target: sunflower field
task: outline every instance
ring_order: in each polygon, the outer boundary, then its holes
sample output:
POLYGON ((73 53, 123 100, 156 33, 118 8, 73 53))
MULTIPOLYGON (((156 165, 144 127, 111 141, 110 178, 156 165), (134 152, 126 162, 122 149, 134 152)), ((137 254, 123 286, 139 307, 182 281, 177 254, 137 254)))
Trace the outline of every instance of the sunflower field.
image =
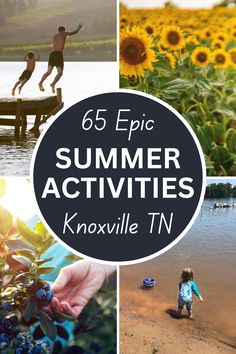
POLYGON ((138 90, 151 94, 167 102, 183 115, 195 132, 201 144, 205 157, 208 176, 236 176, 236 171, 236 8, 216 7, 210 9, 198 10, 182 9, 174 7, 167 7, 155 9, 129 9, 122 5, 120 13, 120 87, 138 90))

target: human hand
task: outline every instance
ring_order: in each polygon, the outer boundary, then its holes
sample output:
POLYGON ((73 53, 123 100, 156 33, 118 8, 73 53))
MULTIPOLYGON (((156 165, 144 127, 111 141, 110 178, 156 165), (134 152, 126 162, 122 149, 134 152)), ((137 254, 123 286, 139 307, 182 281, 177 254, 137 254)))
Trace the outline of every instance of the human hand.
POLYGON ((51 288, 54 292, 55 296, 53 298, 51 305, 51 309, 57 311, 66 313, 74 317, 78 317, 81 312, 88 302, 102 286, 109 272, 109 267, 101 264, 90 262, 86 260, 81 260, 61 269, 60 273, 55 282, 52 284, 51 288))
POLYGON ((199 296, 200 301, 203 302, 203 300, 202 296, 199 296))

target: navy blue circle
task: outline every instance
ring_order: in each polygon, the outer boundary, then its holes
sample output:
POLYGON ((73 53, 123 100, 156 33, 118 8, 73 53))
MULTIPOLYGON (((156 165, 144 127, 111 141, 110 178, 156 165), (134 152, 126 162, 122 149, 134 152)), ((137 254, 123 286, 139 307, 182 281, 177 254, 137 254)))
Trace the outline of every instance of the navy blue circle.
MULTIPOLYGON (((170 110, 156 101, 138 94, 123 92, 118 92, 97 95, 86 99, 74 105, 57 118, 47 131, 39 145, 34 164, 33 175, 35 193, 39 208, 46 222, 53 231, 63 242, 82 254, 101 260, 120 262, 136 260, 153 254, 160 251, 171 243, 180 235, 190 222, 196 210, 200 199, 203 180, 203 173, 200 155, 196 144, 188 129, 179 118, 170 110), (118 109, 129 109, 131 112, 122 112, 121 118, 128 119, 117 126, 124 129, 130 124, 131 120, 146 121, 150 119, 154 121, 152 130, 138 130, 133 133, 129 142, 126 130, 116 131, 118 109), (97 169, 94 164, 96 148, 101 148, 106 157, 109 153, 111 148, 117 148, 118 157, 117 162, 117 168, 97 169), (143 162, 143 168, 121 168, 120 153, 122 148, 127 148, 132 157, 135 153, 137 148, 141 148, 144 153, 143 162), (133 198, 127 198, 127 178, 150 177, 152 182, 147 182, 146 198, 141 198, 139 181, 133 183, 133 198), (105 188, 105 198, 100 198, 97 182, 92 185, 92 194, 90 199, 86 197, 86 184, 80 180, 87 177, 104 178, 105 188), (161 169, 148 169, 146 165, 146 151, 150 148, 161 148, 160 159, 161 169), (81 163, 86 161, 86 149, 91 147, 92 157, 91 166, 85 169, 78 168, 73 164, 74 148, 79 148, 81 155, 81 163), (58 161, 56 154, 57 150, 63 147, 70 150, 69 156, 72 162, 71 167, 66 169, 59 169, 56 165, 58 161), (165 168, 164 152, 166 148, 177 148, 181 154, 178 159, 180 170, 171 162, 169 168, 165 168), (192 179, 191 186, 194 191, 193 197, 185 199, 178 196, 181 191, 186 193, 179 185, 179 181, 187 176, 192 179), (172 183, 175 189, 176 198, 164 198, 162 194, 163 179, 172 177, 177 179, 172 183), (79 184, 70 183, 68 193, 74 193, 77 189, 81 194, 76 198, 66 198, 62 192, 62 184, 68 177, 73 177, 79 180, 79 184), (53 177, 60 193, 60 198, 56 198, 54 194, 48 194, 46 198, 41 198, 49 177, 53 177), (118 198, 112 197, 106 178, 110 178, 115 187, 124 176, 124 185, 118 198), (106 119, 106 128, 100 131, 94 128, 95 116, 97 109, 106 109, 99 114, 106 119), (93 127, 87 131, 82 128, 82 121, 84 116, 88 110, 93 110, 87 115, 93 118, 93 127), (106 226, 101 232, 99 224, 120 225, 123 219, 123 229, 114 227, 110 234, 106 226), (153 178, 158 178, 159 198, 153 198, 153 178), (132 234, 126 226, 137 222, 137 233, 132 234), (171 213, 173 218, 170 231, 165 227, 163 216, 170 223, 171 213), (66 213, 68 219, 75 215, 67 225, 64 233, 66 213), (77 223, 85 224, 77 234, 77 223), (155 222, 151 233, 151 221, 155 222), (162 214, 162 223, 159 222, 162 214)), ((97 120, 98 128, 103 125, 102 120, 97 120)), ((90 126, 88 121, 86 127, 90 126)))

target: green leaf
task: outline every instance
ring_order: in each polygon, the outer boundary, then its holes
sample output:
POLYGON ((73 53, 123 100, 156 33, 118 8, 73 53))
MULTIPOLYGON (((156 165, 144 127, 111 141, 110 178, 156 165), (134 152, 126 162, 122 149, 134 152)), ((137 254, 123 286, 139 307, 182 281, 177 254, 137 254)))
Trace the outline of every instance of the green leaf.
POLYGON ((73 322, 77 322, 79 321, 75 318, 66 314, 56 311, 53 312, 53 316, 54 316, 56 320, 61 321, 68 321, 73 322))
POLYGON ((64 259, 70 261, 76 261, 82 259, 82 258, 76 255, 72 254, 65 256, 64 259))
POLYGON ((0 179, 0 198, 3 197, 4 193, 5 195, 6 187, 6 183, 5 179, 0 179))
POLYGON ((17 219, 16 227, 21 236, 28 242, 38 248, 39 247, 41 246, 43 241, 41 235, 36 232, 32 230, 19 219, 17 219))
POLYGON ((129 87, 129 83, 127 78, 123 77, 120 77, 120 86, 119 84, 120 88, 125 88, 129 87))
POLYGON ((54 259, 52 258, 54 257, 50 257, 48 258, 37 260, 34 262, 38 265, 41 265, 54 259))
POLYGON ((164 90, 167 92, 177 92, 175 91, 179 90, 183 91, 189 89, 193 87, 193 82, 189 80, 185 79, 177 78, 169 82, 164 86, 164 90))
POLYGON ((13 225, 13 218, 11 213, 7 210, 1 207, 0 208, 0 234, 4 236, 6 236, 8 232, 8 231, 13 225))
POLYGON ((37 222, 34 228, 34 231, 41 236, 42 236, 43 239, 45 239, 50 235, 48 231, 45 227, 43 223, 41 222, 37 222))
POLYGON ((158 60, 155 64, 155 67, 157 71, 162 73, 170 75, 173 71, 173 70, 170 65, 168 61, 161 55, 158 55, 158 60))
POLYGON ((27 258, 23 256, 13 255, 12 254, 12 258, 19 262, 25 266, 29 269, 32 269, 32 262, 27 258))
POLYGON ((215 111, 226 115, 229 119, 229 117, 234 118, 236 114, 236 113, 232 107, 228 104, 224 102, 221 102, 220 106, 219 104, 215 111))
POLYGON ((15 276, 14 280, 15 278, 15 281, 21 278, 26 278, 29 274, 29 272, 24 272, 22 273, 21 273, 16 276, 15 276))
POLYGON ((22 239, 17 239, 13 240, 8 240, 6 243, 7 247, 12 250, 15 251, 28 251, 36 253, 37 251, 37 249, 32 245, 26 241, 25 241, 22 239))
POLYGON ((50 317, 44 312, 40 310, 38 313, 39 318, 40 322, 40 326, 42 330, 47 337, 53 341, 55 340, 57 333, 57 329, 50 317))
POLYGON ((227 139, 227 145, 230 151, 234 153, 236 153, 236 131, 232 131, 228 134, 227 139))
POLYGON ((32 262, 36 261, 35 260, 36 254, 31 251, 17 251, 17 255, 23 256, 30 260, 32 262))
POLYGON ((212 146, 214 134, 213 133, 213 129, 211 126, 207 125, 206 126, 200 127, 197 128, 197 136, 199 140, 204 153, 208 154, 212 146))
POLYGON ((24 311, 23 317, 25 321, 30 321, 37 313, 38 309, 36 301, 32 300, 29 300, 26 306, 25 313, 24 311))
POLYGON ((40 267, 38 268, 38 272, 41 276, 41 274, 49 274, 53 271, 54 271, 55 268, 53 267, 40 267))

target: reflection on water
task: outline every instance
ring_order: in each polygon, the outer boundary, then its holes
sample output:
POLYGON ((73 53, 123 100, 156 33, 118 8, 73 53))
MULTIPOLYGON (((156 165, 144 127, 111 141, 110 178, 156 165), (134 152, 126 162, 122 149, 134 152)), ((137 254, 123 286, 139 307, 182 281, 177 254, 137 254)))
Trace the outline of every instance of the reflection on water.
MULTIPOLYGON (((118 76, 116 63, 108 62, 110 63, 99 62, 87 63, 66 62, 65 65, 64 75, 58 85, 62 90, 62 94, 65 105, 64 110, 84 98, 102 91, 110 91, 119 86, 117 80, 118 76)), ((0 175, 8 176, 19 175, 29 175, 29 169, 32 153, 37 140, 34 135, 28 132, 25 138, 16 142, 13 137, 14 131, 14 127, 4 127, 0 126, 0 175)), ((25 67, 25 63, 21 62, 0 62, 0 98, 11 97, 11 90, 21 73, 25 67)), ((47 67, 47 62, 39 62, 32 77, 22 90, 21 98, 42 95, 39 91, 37 85, 42 75, 45 71, 47 67)), ((53 76, 45 82, 45 95, 50 94, 50 84, 53 76)), ((28 121, 27 132, 33 125, 34 121, 34 117, 29 117, 28 121)), ((44 124, 41 129, 46 129, 50 123, 50 119, 48 123, 44 124)))
MULTIPOLYGON (((236 262, 236 208, 216 209, 211 209, 215 201, 207 199, 204 203, 198 218, 189 232, 179 243, 166 253, 150 261, 137 265, 126 267, 121 271, 121 306, 128 310, 132 309, 145 316, 156 319, 160 316, 167 316, 165 311, 171 308, 175 309, 177 305, 178 282, 181 270, 187 266, 193 268, 196 281, 204 298, 204 303, 200 303, 196 297, 194 301, 193 310, 196 318, 194 325, 209 330, 212 334, 216 332, 218 338, 226 337, 229 343, 236 344, 236 262), (150 291, 141 290, 139 286, 145 276, 155 277, 158 285, 150 291)), ((216 201, 229 204, 236 204, 236 198, 216 201)), ((189 326, 189 321, 177 321, 179 326, 189 326)))

